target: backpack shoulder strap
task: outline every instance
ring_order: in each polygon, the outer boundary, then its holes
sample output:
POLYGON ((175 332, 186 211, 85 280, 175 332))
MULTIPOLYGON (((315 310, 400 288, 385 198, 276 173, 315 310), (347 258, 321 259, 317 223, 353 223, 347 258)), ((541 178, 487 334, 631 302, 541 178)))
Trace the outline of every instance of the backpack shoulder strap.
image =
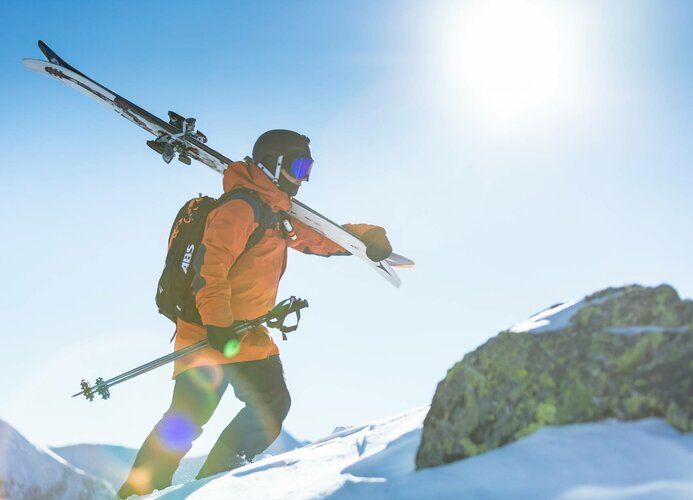
POLYGON ((217 206, 220 206, 232 200, 237 199, 243 200, 249 204, 253 210, 254 214, 254 220, 258 225, 249 238, 245 248, 246 252, 261 240, 266 230, 274 225, 279 219, 279 215, 271 210, 270 206, 260 199, 259 195, 250 189, 241 188, 224 193, 217 201, 217 206))
POLYGON ((240 199, 248 203, 253 210, 254 214, 255 222, 259 222, 262 209, 261 205, 266 205, 258 196, 256 193, 248 189, 240 188, 225 193, 217 199, 217 207, 218 207, 234 199, 240 199))

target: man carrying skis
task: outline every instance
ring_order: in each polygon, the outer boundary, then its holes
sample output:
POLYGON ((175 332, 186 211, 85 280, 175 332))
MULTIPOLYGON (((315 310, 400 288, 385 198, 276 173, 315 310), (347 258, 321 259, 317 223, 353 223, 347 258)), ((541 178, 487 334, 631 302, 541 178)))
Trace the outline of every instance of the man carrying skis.
MULTIPOLYGON (((211 346, 175 362, 174 371, 175 383, 171 405, 143 443, 128 478, 117 494, 122 498, 135 494, 141 495, 170 486, 173 474, 213 413, 226 389, 231 385, 235 394, 245 405, 221 434, 198 474, 198 479, 239 467, 267 448, 279 434, 291 402, 284 378, 278 349, 264 325, 238 338, 231 327, 235 321, 252 319, 266 313, 275 305, 278 284, 285 270, 288 247, 307 253, 324 256, 349 255, 343 248, 285 214, 302 183, 308 180, 313 161, 307 137, 289 130, 271 130, 261 135, 254 145, 252 160, 231 163, 223 175, 224 193, 241 190, 245 193, 221 204, 208 215, 201 245, 191 266, 197 272, 192 284, 201 325, 177 319, 176 351, 206 338, 211 346), (275 218, 257 239, 255 230, 264 223, 267 206, 275 218)), ((359 236, 367 246, 367 255, 374 261, 385 260, 392 251, 384 230, 378 226, 346 224, 346 228, 359 236)))

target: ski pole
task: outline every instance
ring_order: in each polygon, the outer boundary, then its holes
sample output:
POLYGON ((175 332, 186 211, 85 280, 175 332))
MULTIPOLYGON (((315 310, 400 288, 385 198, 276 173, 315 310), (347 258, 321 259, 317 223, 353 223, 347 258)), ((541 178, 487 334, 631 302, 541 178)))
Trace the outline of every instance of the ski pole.
MULTIPOLYGON (((241 334, 255 328, 265 322, 269 327, 278 329, 282 332, 284 339, 286 333, 296 330, 300 319, 300 310, 309 306, 307 301, 292 297, 277 305, 268 313, 258 318, 240 323, 234 329, 236 334, 241 334), (284 323, 289 314, 297 314, 297 325, 287 327, 284 323)), ((197 343, 159 358, 115 377, 106 381, 101 378, 97 379, 95 386, 90 387, 86 381, 81 381, 82 392, 74 395, 84 394, 88 399, 92 400, 94 391, 105 399, 110 395, 107 388, 140 375, 197 351, 207 346, 209 342, 205 339, 197 343)))
MULTIPOLYGON (((100 377, 96 379, 95 383, 92 387, 85 379, 80 382, 81 391, 73 395, 73 398, 83 394, 89 401, 93 401, 96 394, 107 400, 110 396, 109 388, 188 355, 208 346, 208 340, 204 339, 196 343, 158 358, 107 380, 100 377)), ((286 339, 286 333, 296 330, 300 321, 300 310, 309 306, 307 301, 293 296, 281 302, 266 314, 252 320, 245 321, 234 326, 234 332, 238 335, 256 328, 265 322, 268 327, 277 329, 281 331, 284 339, 286 339), (286 318, 292 314, 296 314, 296 324, 292 326, 285 326, 286 318)))

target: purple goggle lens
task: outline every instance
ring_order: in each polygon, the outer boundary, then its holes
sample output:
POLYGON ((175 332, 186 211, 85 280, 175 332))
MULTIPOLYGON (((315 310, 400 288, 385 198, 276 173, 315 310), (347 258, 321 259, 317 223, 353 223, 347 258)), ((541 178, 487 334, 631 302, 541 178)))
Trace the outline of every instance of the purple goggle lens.
POLYGON ((294 158, 291 162, 288 170, 291 175, 298 180, 306 180, 309 176, 314 162, 313 159, 305 157, 300 157, 298 158, 294 158))

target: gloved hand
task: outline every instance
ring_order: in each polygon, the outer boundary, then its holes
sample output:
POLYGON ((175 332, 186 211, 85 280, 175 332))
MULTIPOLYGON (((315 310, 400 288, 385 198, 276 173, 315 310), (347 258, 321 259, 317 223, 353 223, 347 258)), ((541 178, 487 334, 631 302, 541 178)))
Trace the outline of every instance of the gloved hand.
POLYGON ((392 247, 386 235, 385 229, 380 227, 375 227, 365 232, 361 237, 361 240, 366 244, 366 254, 372 261, 377 262, 381 261, 389 257, 392 253, 392 247))
POLYGON ((207 325, 206 329, 209 345, 213 348, 223 353, 228 342, 233 340, 240 341, 240 337, 234 330, 234 325, 224 327, 220 327, 212 325, 207 325))

